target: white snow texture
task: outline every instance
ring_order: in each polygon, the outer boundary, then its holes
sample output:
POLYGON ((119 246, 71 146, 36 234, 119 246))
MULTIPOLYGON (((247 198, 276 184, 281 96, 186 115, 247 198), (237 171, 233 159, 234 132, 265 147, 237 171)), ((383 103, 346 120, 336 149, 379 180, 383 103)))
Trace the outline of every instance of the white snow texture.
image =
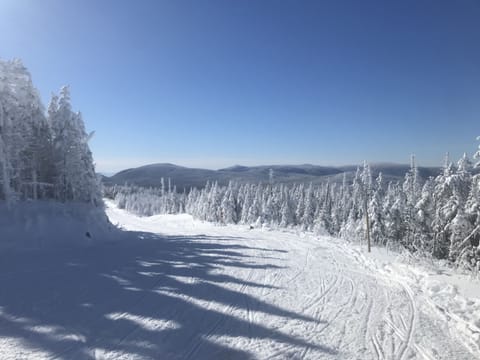
POLYGON ((0 253, 0 349, 3 359, 367 359, 480 359, 479 338, 479 284, 435 264, 419 263, 382 250, 367 254, 360 248, 336 239, 299 232, 248 228, 240 225, 218 226, 195 220, 190 215, 162 215, 140 218, 119 209, 107 201, 107 213, 112 222, 123 227, 126 238, 118 242, 94 242, 88 247, 52 247, 34 251, 9 249, 0 253))

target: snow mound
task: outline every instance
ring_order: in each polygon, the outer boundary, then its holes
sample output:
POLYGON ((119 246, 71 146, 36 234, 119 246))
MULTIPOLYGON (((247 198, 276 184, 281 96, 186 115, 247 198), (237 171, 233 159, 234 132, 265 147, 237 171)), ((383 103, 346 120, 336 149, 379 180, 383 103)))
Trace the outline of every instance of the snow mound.
POLYGON ((33 248, 53 246, 89 245, 101 241, 112 241, 119 238, 120 231, 109 222, 103 207, 94 207, 90 204, 80 203, 62 203, 51 201, 26 201, 17 203, 9 209, 4 203, 0 203, 0 248, 33 248))

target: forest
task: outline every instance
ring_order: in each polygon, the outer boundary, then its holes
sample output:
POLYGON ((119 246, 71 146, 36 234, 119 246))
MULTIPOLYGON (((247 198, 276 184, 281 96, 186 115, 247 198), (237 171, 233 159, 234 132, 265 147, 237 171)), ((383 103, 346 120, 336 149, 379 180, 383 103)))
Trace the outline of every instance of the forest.
MULTIPOLYGON (((363 240, 366 234, 366 212, 369 220, 369 231, 373 244, 408 251, 423 256, 445 259, 462 268, 478 272, 480 265, 479 231, 480 221, 480 176, 476 173, 479 163, 473 163, 465 153, 455 164, 446 156, 442 172, 438 176, 423 179, 419 176, 414 155, 411 160, 411 167, 402 181, 384 182, 381 173, 373 180, 368 162, 358 168, 353 183, 348 183, 345 178, 342 184, 307 185, 303 184, 290 185, 276 184, 272 171, 269 183, 243 184, 232 182, 223 187, 215 183, 207 183, 203 189, 194 188, 187 192, 179 193, 169 180, 167 186, 163 180, 161 188, 145 188, 134 186, 113 186, 105 189, 106 195, 115 200, 118 206, 141 216, 164 214, 188 213, 199 219, 220 224, 244 224, 277 228, 293 228, 341 237, 347 240, 363 240)), ((480 159, 480 150, 474 154, 474 159, 480 159)))

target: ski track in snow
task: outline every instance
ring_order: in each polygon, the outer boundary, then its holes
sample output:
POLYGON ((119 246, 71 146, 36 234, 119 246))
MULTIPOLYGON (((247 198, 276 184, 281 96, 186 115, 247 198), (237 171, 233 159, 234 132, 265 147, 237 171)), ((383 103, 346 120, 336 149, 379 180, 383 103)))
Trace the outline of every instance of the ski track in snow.
POLYGON ((129 231, 127 240, 79 249, 56 249, 36 251, 11 251, 0 255, 0 350, 2 359, 348 359, 480 359, 479 353, 454 334, 444 315, 435 310, 427 297, 400 277, 393 277, 368 267, 357 253, 349 250, 338 241, 285 231, 249 230, 244 226, 218 226, 193 220, 186 215, 139 218, 116 208, 109 202, 108 213, 111 221, 129 231))

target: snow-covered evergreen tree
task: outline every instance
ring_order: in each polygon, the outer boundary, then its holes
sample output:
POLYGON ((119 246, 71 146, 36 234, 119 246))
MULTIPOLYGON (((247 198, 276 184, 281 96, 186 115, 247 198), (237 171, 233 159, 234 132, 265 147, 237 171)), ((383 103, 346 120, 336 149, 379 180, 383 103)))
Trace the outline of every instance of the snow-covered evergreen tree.
POLYGON ((58 98, 58 107, 54 107, 56 101, 52 99, 49 109, 49 120, 53 131, 54 165, 55 172, 54 187, 56 197, 63 201, 82 201, 95 203, 99 201, 100 196, 98 183, 95 172, 92 155, 88 146, 88 142, 91 136, 86 133, 83 121, 80 113, 73 113, 71 106, 69 87, 63 87, 58 98))
POLYGON ((376 180, 375 189, 373 190, 373 194, 368 205, 368 209, 370 221, 371 236, 373 243, 381 244, 385 244, 386 239, 385 220, 382 203, 384 198, 383 180, 382 173, 379 174, 376 180))
POLYGON ((53 96, 46 113, 36 90, 33 86, 30 75, 19 60, 9 61, 0 61, 0 198, 10 204, 17 199, 30 199, 53 198, 64 201, 70 200, 99 203, 100 197, 100 189, 94 169, 92 155, 88 146, 89 135, 86 133, 81 114, 72 112, 68 88, 62 89, 60 98, 53 96))
POLYGON ((423 185, 413 156, 410 169, 402 182, 385 183, 381 173, 373 183, 370 166, 365 162, 363 168, 358 168, 352 183, 348 183, 345 175, 342 184, 332 184, 328 182, 316 185, 295 184, 287 185, 270 182, 257 184, 237 184, 231 181, 227 187, 209 183, 202 189, 192 189, 187 193, 177 194, 174 187, 155 189, 144 189, 132 187, 115 187, 106 191, 119 205, 142 215, 185 211, 200 219, 221 223, 251 224, 297 228, 322 234, 338 235, 353 240, 365 238, 365 203, 370 221, 371 237, 375 245, 394 247, 446 259, 465 268, 474 269, 480 266, 479 240, 480 236, 480 175, 474 175, 470 160, 465 154, 455 167, 447 157, 441 173, 434 178, 425 179, 423 185))

